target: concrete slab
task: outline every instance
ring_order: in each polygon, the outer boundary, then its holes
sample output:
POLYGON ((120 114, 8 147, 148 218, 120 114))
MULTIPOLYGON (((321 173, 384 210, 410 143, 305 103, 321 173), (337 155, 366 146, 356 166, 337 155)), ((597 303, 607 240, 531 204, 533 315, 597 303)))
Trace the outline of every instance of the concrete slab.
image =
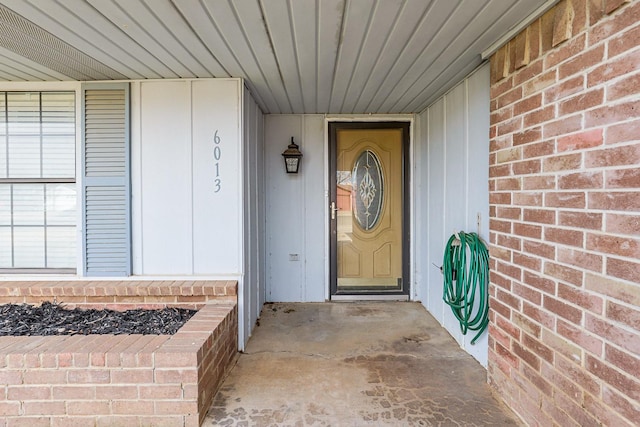
POLYGON ((403 426, 520 426, 508 409, 494 399, 486 382, 486 370, 461 349, 453 339, 420 304, 403 302, 367 303, 269 304, 265 306, 258 326, 244 353, 216 396, 203 425, 210 426, 380 426, 384 425, 403 426))

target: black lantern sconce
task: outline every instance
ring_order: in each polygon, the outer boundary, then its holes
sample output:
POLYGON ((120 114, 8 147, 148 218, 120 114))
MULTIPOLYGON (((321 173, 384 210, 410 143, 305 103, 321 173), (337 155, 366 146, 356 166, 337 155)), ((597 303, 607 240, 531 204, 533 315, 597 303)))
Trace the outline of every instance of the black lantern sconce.
POLYGON ((299 170, 300 161, 303 154, 301 153, 297 144, 295 144, 293 136, 291 138, 291 144, 288 145, 288 147, 282 154, 285 164, 286 172, 289 173, 297 174, 299 170))

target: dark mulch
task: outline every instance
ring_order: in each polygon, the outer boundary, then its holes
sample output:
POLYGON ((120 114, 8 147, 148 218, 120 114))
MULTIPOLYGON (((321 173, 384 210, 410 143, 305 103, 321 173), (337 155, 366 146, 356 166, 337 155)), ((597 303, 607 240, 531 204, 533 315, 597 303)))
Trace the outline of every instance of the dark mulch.
POLYGON ((174 308, 167 308, 155 310, 141 309, 134 309, 121 312, 112 310, 82 309, 77 308, 72 310, 64 309, 61 305, 45 302, 40 306, 10 304, 0 305, 0 336, 39 336, 62 335, 118 334, 169 335, 175 334, 197 311, 193 310, 174 308))

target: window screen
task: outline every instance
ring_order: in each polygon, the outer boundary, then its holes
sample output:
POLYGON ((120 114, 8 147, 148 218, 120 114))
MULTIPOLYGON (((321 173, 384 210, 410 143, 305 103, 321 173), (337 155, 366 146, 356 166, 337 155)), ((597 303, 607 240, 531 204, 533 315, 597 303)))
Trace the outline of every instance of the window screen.
POLYGON ((0 269, 76 269, 76 213, 75 156, 75 92, 0 92, 0 269))

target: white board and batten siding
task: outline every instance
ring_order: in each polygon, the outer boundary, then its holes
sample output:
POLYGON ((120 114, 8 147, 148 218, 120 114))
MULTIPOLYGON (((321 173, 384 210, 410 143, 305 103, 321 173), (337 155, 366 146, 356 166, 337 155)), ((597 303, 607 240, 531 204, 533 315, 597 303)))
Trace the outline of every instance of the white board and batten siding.
POLYGON ((264 223, 260 223, 260 211, 263 198, 261 169, 262 113, 240 79, 206 79, 171 81, 141 81, 132 83, 132 118, 133 274, 138 276, 172 278, 202 278, 239 280, 240 346, 245 345, 265 299, 261 296, 260 279, 263 270, 264 223))
POLYGON ((264 168, 264 116, 258 105, 246 87, 243 91, 242 105, 243 109, 243 150, 244 154, 243 173, 243 197, 244 201, 243 212, 244 245, 243 270, 243 291, 238 294, 239 306, 243 307, 239 314, 242 318, 243 336, 248 338, 258 319, 266 298, 265 285, 265 191, 264 168))
POLYGON ((266 216, 267 232, 266 237, 266 300, 273 302, 316 302, 325 300, 328 287, 326 279, 326 194, 326 165, 325 120, 323 115, 266 115, 265 120, 265 137, 264 160, 266 191, 266 216), (292 136, 303 154, 299 174, 286 174, 282 154, 291 141, 292 136))
POLYGON ((420 142, 415 150, 416 210, 416 264, 415 268, 416 296, 460 344, 470 354, 486 367, 488 354, 487 333, 483 335, 473 346, 470 342, 475 335, 475 331, 469 331, 466 336, 461 334, 459 324, 453 315, 449 306, 443 302, 443 279, 441 273, 433 264, 442 265, 445 244, 454 231, 478 232, 485 242, 489 242, 489 210, 488 187, 489 141, 489 65, 483 65, 418 116, 418 131, 420 142))
POLYGON ((134 199, 138 198, 134 204, 134 216, 137 221, 134 236, 134 275, 236 275, 242 272, 242 184, 241 103, 240 80, 225 80, 135 82, 134 96, 139 104, 137 125, 134 129, 134 168, 139 169, 134 184, 134 199))

